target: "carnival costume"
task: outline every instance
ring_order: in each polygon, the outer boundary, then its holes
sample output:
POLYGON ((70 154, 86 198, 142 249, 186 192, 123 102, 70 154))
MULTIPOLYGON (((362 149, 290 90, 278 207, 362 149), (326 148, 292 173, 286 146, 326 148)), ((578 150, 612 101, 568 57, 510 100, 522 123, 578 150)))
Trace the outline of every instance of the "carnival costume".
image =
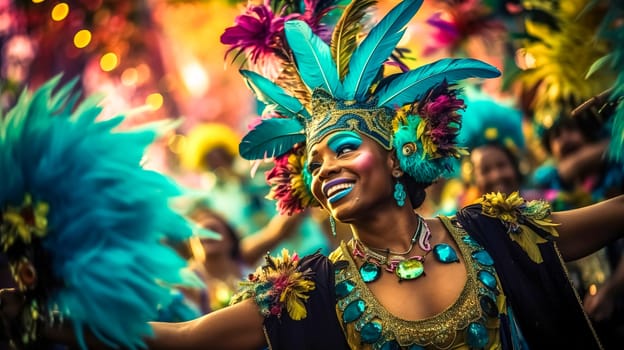
MULTIPOLYGON (((473 348, 506 349, 567 347, 595 348, 599 345, 566 276, 560 257, 551 239, 557 234, 549 220, 549 207, 543 202, 526 202, 515 193, 509 197, 494 194, 483 197, 481 204, 466 208, 453 218, 441 218, 457 244, 466 262, 468 280, 458 300, 441 314, 421 321, 406 321, 389 314, 375 299, 365 284, 374 282, 383 268, 396 273, 400 280, 418 278, 423 274, 422 261, 386 259, 354 240, 344 244, 327 258, 318 254, 301 258, 283 251, 281 257, 267 257, 267 263, 251 275, 234 301, 252 298, 260 308, 268 344, 271 349, 396 349, 473 348), (353 260, 359 254, 366 256, 368 261, 359 267, 353 260)), ((276 167, 266 175, 273 188, 271 194, 283 211, 291 213, 316 204, 309 190, 310 178, 305 159, 306 150, 333 131, 355 131, 375 141, 386 150, 394 150, 405 174, 424 186, 450 173, 453 158, 465 154, 455 141, 461 122, 458 110, 465 107, 451 84, 468 77, 492 78, 499 75, 498 69, 473 59, 444 59, 416 69, 385 76, 385 65, 402 66, 400 49, 393 53, 406 25, 421 5, 422 1, 401 1, 358 43, 364 12, 376 1, 353 1, 346 7, 331 36, 319 18, 332 7, 327 1, 305 1, 306 7, 297 13, 290 7, 271 9, 268 4, 250 7, 222 37, 223 42, 249 55, 251 69, 272 64, 272 68, 259 73, 248 70, 240 71, 258 98, 267 105, 263 119, 244 137, 240 145, 241 156, 252 160, 273 158, 276 167)), ((455 263, 459 253, 445 243, 432 247, 415 232, 412 242, 441 263, 455 263)), ((397 204, 401 206, 401 195, 396 195, 397 204)))
MULTIPOLYGON (((158 128, 144 128, 132 131, 113 130, 124 120, 123 116, 97 121, 102 109, 97 96, 90 97, 78 105, 79 94, 73 93, 76 83, 59 85, 60 77, 56 77, 31 94, 25 91, 11 110, 1 118, 0 126, 0 236, 3 252, 8 257, 12 273, 26 301, 21 315, 9 331, 14 345, 20 348, 40 349, 43 344, 39 332, 44 326, 55 327, 69 320, 81 347, 86 348, 84 336, 86 330, 108 346, 132 349, 145 347, 144 339, 153 333, 147 321, 156 320, 169 305, 178 305, 179 293, 171 292, 176 285, 193 285, 197 280, 182 272, 186 262, 162 241, 181 241, 191 236, 192 228, 187 221, 169 208, 169 200, 181 193, 173 182, 158 173, 142 169, 141 163, 145 149, 155 138, 158 128)), ((169 310, 174 315, 184 310, 169 310)))

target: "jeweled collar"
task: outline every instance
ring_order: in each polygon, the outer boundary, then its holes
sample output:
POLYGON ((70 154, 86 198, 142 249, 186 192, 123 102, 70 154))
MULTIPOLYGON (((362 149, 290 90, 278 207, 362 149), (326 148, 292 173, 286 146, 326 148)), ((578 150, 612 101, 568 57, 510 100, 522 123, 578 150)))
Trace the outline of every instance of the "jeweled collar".
POLYGON ((462 343, 479 348, 498 342, 499 312, 504 309, 504 300, 491 259, 485 250, 475 242, 456 222, 444 217, 440 218, 455 240, 466 262, 467 279, 463 289, 456 301, 443 312, 430 318, 413 321, 403 320, 391 314, 380 304, 361 278, 356 264, 345 242, 330 257, 336 267, 335 287, 337 300, 336 310, 350 344, 354 348, 389 349, 397 349, 401 347, 416 349, 428 347, 444 349, 462 343))

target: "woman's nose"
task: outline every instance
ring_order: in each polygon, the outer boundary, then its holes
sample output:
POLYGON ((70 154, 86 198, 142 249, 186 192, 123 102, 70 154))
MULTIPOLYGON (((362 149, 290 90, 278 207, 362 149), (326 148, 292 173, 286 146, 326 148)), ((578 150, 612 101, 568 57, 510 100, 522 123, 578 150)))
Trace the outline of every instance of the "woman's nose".
POLYGON ((319 177, 322 178, 327 178, 338 172, 340 168, 338 160, 334 159, 325 159, 322 163, 320 168, 319 171, 319 177))

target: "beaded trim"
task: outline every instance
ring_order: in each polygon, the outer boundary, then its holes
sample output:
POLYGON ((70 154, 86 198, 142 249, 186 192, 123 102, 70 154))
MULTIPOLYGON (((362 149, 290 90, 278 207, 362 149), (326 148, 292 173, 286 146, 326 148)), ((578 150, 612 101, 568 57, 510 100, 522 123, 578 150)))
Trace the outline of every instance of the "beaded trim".
POLYGON ((379 350, 398 346, 405 347, 411 346, 432 347, 440 349, 448 349, 460 342, 468 342, 464 331, 476 324, 484 326, 489 336, 493 335, 492 329, 498 329, 499 323, 498 314, 504 310, 504 299, 493 264, 489 264, 489 256, 467 233, 456 220, 443 217, 441 219, 454 238, 466 263, 467 281, 457 300, 442 313, 426 319, 414 321, 403 320, 391 314, 380 304, 361 278, 356 264, 345 243, 330 256, 336 267, 336 276, 335 281, 338 300, 336 310, 349 340, 355 335, 361 343, 358 348, 379 350), (495 302, 496 310, 490 310, 490 315, 482 308, 480 300, 485 297, 495 302), (487 287, 479 277, 482 270, 495 278, 493 288, 487 287), (363 310, 359 316, 351 321, 344 310, 358 308, 363 310), (377 328, 380 336, 371 342, 370 330, 377 328), (363 341, 362 334, 363 329, 369 338, 363 341))
POLYGON ((343 101, 334 99, 329 93, 321 89, 316 89, 313 93, 312 105, 313 115, 311 119, 306 122, 306 146, 308 149, 321 140, 328 133, 340 130, 356 130, 369 136, 387 150, 392 148, 391 140, 392 128, 392 123, 391 118, 385 108, 374 108, 374 103, 357 103, 354 101, 343 101))

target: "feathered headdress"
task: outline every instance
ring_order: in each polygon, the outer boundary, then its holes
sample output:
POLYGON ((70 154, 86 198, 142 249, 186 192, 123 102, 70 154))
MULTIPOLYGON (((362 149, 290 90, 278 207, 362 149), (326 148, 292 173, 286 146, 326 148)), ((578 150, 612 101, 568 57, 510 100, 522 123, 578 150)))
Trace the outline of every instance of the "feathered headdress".
POLYGON ((289 20, 284 23, 283 51, 288 53, 280 76, 274 81, 250 70, 240 71, 259 99, 267 105, 266 116, 243 139, 239 147, 242 157, 252 160, 273 157, 277 159, 293 153, 297 145, 305 144, 305 148, 309 148, 331 132, 339 130, 356 130, 374 140, 387 150, 396 149, 403 169, 418 182, 431 183, 448 170, 447 157, 459 154, 454 145, 454 139, 459 128, 459 120, 456 111, 464 105, 446 85, 470 77, 491 78, 500 74, 496 68, 477 60, 469 59, 445 59, 411 70, 384 77, 384 64, 392 57, 409 21, 419 9, 423 1, 401 1, 359 43, 359 36, 363 26, 361 22, 366 12, 377 1, 353 1, 345 9, 334 30, 329 44, 316 34, 305 20, 289 20))
POLYGON ((75 84, 69 84, 52 93, 58 86, 59 76, 31 94, 23 93, 14 108, 0 118, 0 241, 20 290, 25 294, 27 303, 22 320, 21 333, 13 340, 23 342, 22 346, 37 346, 37 325, 70 318, 82 348, 86 348, 83 337, 84 330, 88 330, 109 346, 133 349, 145 346, 143 339, 153 333, 147 321, 156 319, 159 306, 167 307, 173 300, 172 285, 186 282, 181 270, 186 264, 162 239, 181 240, 190 236, 191 228, 185 219, 171 210, 167 201, 180 193, 174 183, 157 173, 143 169, 140 164, 145 150, 155 136, 155 131, 144 128, 139 131, 112 131, 124 118, 118 117, 104 121, 95 121, 102 109, 98 106, 99 98, 92 96, 76 107, 78 95, 70 93, 75 84))
POLYGON ((597 7, 594 11, 586 12, 587 0, 571 0, 559 3, 559 7, 550 2, 531 0, 526 3, 532 7, 538 8, 548 13, 556 20, 557 26, 554 28, 532 19, 525 19, 526 31, 522 51, 526 68, 518 77, 526 90, 531 90, 534 96, 530 106, 533 110, 535 124, 538 132, 550 129, 561 116, 567 116, 573 108, 582 102, 600 93, 613 83, 613 73, 606 70, 600 71, 588 78, 586 76, 595 61, 610 52, 611 48, 606 40, 597 40, 596 32, 605 13, 604 8, 597 7))
MULTIPOLYGON (((608 42, 611 46, 611 51, 607 54, 596 61, 592 66, 588 75, 592 75, 595 71, 601 71, 606 68, 609 71, 616 72, 615 81, 610 93, 609 99, 610 103, 616 104, 612 120, 610 148, 610 153, 614 160, 624 164, 624 103, 622 102, 624 99, 624 26, 621 21, 624 16, 624 3, 617 1, 608 1, 608 7, 599 26, 598 35, 599 38, 608 42)), ((587 7, 596 6, 598 5, 592 3, 587 7)))
POLYGON ((519 157, 519 152, 523 151, 525 146, 525 141, 522 129, 522 112, 513 106, 502 101, 495 100, 492 96, 480 91, 475 91, 467 89, 464 96, 467 106, 465 110, 461 113, 463 122, 461 130, 458 137, 459 144, 470 150, 488 144, 494 143, 506 148, 519 157))

